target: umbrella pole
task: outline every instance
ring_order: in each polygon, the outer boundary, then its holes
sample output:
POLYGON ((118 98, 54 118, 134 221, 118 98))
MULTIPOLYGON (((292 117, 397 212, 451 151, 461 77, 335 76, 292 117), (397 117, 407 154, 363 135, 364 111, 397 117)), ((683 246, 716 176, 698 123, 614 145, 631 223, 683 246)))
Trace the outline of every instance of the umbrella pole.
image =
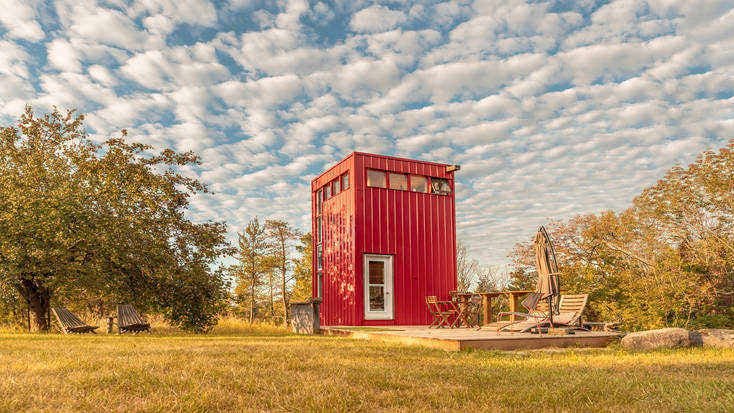
POLYGON ((553 296, 551 295, 547 298, 548 302, 549 317, 550 323, 550 330, 554 330, 553 317, 553 308, 552 304, 553 300, 553 296))

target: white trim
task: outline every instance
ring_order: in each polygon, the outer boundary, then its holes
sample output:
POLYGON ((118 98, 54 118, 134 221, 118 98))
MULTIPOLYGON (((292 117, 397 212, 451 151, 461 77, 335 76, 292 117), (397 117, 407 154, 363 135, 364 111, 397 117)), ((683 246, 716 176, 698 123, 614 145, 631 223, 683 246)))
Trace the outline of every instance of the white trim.
POLYGON ((389 255, 365 254, 363 260, 364 267, 363 270, 363 283, 364 287, 363 291, 364 303, 364 320, 394 320, 394 304, 393 281, 393 257, 389 255), (384 285, 385 297, 385 307, 384 311, 369 311, 369 261, 382 261, 385 265, 385 281, 384 285))

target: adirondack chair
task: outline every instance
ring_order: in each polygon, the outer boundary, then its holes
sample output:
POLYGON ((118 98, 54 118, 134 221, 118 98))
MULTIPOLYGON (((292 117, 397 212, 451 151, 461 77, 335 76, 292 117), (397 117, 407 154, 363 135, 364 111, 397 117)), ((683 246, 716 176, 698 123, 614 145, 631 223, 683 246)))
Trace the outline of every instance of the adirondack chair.
MULTIPOLYGON (((561 295, 559 306, 559 314, 553 314, 553 326, 562 326, 571 327, 577 329, 587 330, 582 323, 582 318, 588 299, 588 294, 580 294, 576 295, 561 295)), ((497 331, 507 330, 510 331, 527 332, 535 328, 539 329, 550 324, 547 305, 545 302, 540 302, 538 306, 537 310, 531 313, 511 313, 517 316, 525 317, 527 319, 517 322, 503 325, 498 327, 497 331)), ((498 314, 498 317, 511 314, 506 312, 498 314)))
POLYGON ((86 324, 70 311, 65 308, 57 307, 53 307, 52 311, 59 325, 61 331, 65 334, 88 333, 94 333, 98 326, 91 326, 86 324))
POLYGON ((127 332, 137 332, 146 331, 150 332, 150 324, 143 319, 134 308, 132 305, 117 305, 118 321, 118 330, 120 334, 127 332))

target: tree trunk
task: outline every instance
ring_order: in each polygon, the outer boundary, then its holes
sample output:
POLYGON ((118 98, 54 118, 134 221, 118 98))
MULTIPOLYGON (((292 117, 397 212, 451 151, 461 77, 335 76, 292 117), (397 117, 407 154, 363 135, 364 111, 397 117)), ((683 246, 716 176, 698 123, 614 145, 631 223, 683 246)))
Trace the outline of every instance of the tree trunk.
POLYGON ((269 275, 269 297, 270 303, 271 319, 274 324, 275 322, 275 316, 274 295, 274 279, 272 271, 271 271, 269 275))
POLYGON ((254 313, 255 293, 255 281, 254 276, 251 282, 251 288, 250 309, 250 314, 249 323, 252 324, 254 320, 254 313))
POLYGON ((28 304, 31 318, 30 323, 35 331, 48 331, 50 327, 50 319, 49 315, 50 309, 50 290, 33 279, 21 279, 17 288, 28 304))
POLYGON ((287 288, 286 271, 287 270, 283 269, 282 276, 282 299, 284 314, 284 325, 288 325, 289 321, 289 317, 287 293, 286 288, 287 288))

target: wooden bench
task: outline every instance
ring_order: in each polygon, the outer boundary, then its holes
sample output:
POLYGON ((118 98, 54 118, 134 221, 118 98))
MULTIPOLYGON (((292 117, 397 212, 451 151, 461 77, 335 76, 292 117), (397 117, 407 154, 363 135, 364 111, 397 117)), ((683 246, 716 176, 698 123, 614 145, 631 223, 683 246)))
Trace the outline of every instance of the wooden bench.
POLYGON ((120 334, 127 332, 137 332, 146 331, 150 332, 150 324, 141 317, 132 305, 118 305, 117 310, 118 330, 120 334))
POLYGON ((86 324, 70 311, 65 308, 55 307, 52 311, 58 323, 61 330, 64 334, 89 333, 94 333, 98 326, 91 326, 86 324))

